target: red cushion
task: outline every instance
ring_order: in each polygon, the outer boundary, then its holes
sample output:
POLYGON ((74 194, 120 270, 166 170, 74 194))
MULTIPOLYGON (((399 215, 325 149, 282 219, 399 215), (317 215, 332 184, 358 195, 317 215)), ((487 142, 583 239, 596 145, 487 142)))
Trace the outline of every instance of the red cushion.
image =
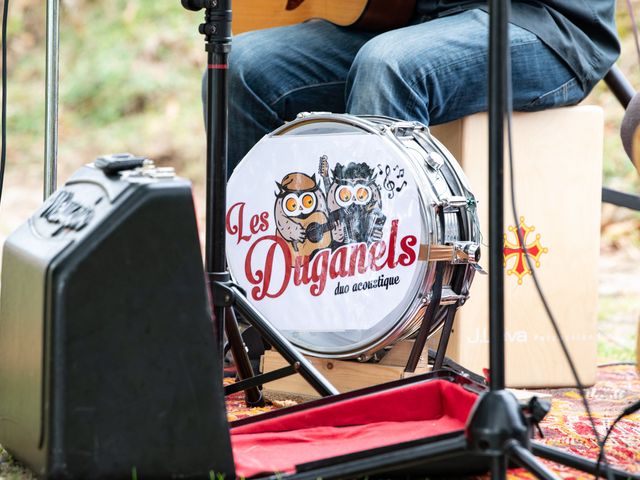
POLYGON ((296 465, 337 456, 437 435, 463 429, 467 418, 477 396, 456 384, 442 380, 432 380, 383 391, 330 404, 312 408, 234 428, 230 431, 238 477, 249 477, 261 473, 293 473, 296 465))

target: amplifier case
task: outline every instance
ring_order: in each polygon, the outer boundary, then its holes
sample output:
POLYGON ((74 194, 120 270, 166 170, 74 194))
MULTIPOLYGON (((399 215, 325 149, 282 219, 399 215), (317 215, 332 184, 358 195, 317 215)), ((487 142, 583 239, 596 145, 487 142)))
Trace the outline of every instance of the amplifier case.
POLYGON ((180 179, 127 174, 110 177, 92 166, 83 167, 4 243, 0 311, 0 442, 12 455, 30 467, 38 476, 50 478, 177 477, 209 477, 214 474, 234 475, 224 403, 220 359, 205 282, 190 184, 180 179))

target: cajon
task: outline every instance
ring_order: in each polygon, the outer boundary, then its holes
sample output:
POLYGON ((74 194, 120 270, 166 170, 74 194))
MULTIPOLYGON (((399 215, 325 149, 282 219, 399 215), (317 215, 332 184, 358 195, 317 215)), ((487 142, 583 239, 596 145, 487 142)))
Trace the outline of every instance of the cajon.
MULTIPOLYGON (((596 374, 597 270, 600 240, 600 214, 603 144, 603 112, 597 106, 576 106, 533 113, 515 113, 513 119, 514 172, 516 199, 519 218, 516 225, 511 210, 508 161, 505 157, 505 213, 504 217, 506 382, 510 387, 548 387, 571 386, 575 383, 558 341, 537 294, 532 277, 528 272, 515 228, 521 228, 528 251, 534 258, 536 273, 576 365, 581 381, 586 384, 594 383, 596 374)), ((487 254, 488 216, 488 116, 483 113, 431 128, 431 133, 449 149, 461 165, 479 202, 478 210, 484 239, 484 253, 487 254)), ((476 275, 469 300, 458 312, 447 355, 469 369, 480 372, 489 366, 488 295, 488 276, 476 275)), ((487 257, 481 264, 487 265, 487 257)))

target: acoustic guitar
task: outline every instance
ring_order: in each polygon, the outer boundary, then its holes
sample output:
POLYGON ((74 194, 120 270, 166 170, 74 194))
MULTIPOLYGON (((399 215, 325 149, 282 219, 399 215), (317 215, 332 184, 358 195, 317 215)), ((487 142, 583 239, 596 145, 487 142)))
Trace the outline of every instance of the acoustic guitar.
MULTIPOLYGON (((330 232, 331 228, 328 222, 328 218, 324 212, 317 211, 312 213, 307 217, 298 223, 305 228, 306 233, 306 237, 304 241, 300 242, 287 242, 291 254, 292 266, 296 265, 296 257, 308 257, 312 258, 318 251, 330 246, 332 241, 331 233, 330 232)), ((275 233, 282 238, 280 232, 275 233)))
POLYGON ((372 31, 382 31, 400 27, 408 23, 414 11, 415 0, 233 0, 233 19, 232 28, 234 35, 247 31, 294 24, 316 18, 327 20, 337 25, 372 31))

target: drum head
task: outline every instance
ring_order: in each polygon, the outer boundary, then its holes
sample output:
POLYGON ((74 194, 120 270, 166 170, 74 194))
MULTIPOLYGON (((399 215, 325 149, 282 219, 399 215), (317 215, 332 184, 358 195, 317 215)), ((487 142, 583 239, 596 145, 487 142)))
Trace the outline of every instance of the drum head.
POLYGON ((326 119, 290 125, 259 141, 233 172, 228 186, 226 222, 228 264, 234 280, 246 290, 248 299, 288 339, 306 353, 331 358, 355 358, 376 350, 401 335, 427 302, 425 286, 432 270, 421 248, 436 242, 435 216, 425 200, 419 167, 409 154, 374 129, 326 119))

